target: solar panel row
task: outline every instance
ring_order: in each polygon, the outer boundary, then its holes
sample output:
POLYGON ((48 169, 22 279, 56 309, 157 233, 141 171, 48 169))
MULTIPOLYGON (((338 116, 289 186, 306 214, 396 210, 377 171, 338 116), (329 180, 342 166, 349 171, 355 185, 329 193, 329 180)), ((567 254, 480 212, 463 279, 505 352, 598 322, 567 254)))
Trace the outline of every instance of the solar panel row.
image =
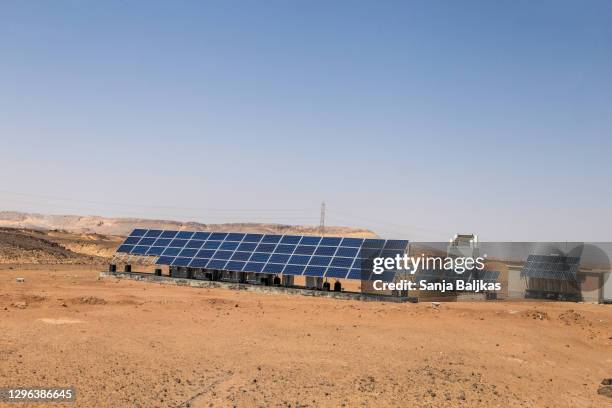
POLYGON ((378 256, 392 257, 405 251, 409 241, 373 239, 266 234, 154 230, 136 229, 128 237, 119 248, 117 252, 135 255, 159 257, 156 264, 165 265, 247 272, 356 279, 370 279, 371 271, 371 259, 378 256))
POLYGON ((526 262, 535 262, 558 263, 578 264, 580 260, 580 257, 575 257, 556 255, 529 255, 526 262))
POLYGON ((580 257, 571 257, 551 255, 529 255, 525 264, 521 272, 521 276, 525 277, 571 281, 576 281, 579 268, 580 257))

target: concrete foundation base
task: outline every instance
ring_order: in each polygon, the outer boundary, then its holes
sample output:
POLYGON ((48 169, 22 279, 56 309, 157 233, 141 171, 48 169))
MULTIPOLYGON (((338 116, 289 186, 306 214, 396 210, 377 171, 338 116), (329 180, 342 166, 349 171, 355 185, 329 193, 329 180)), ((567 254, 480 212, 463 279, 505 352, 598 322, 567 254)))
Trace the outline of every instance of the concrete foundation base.
POLYGON ((149 273, 129 272, 104 272, 99 273, 101 278, 113 278, 126 279, 164 284, 172 284, 180 286, 186 286, 204 288, 222 288, 234 290, 244 290, 253 292, 285 294, 332 298, 348 300, 373 301, 395 302, 399 303, 408 302, 417 302, 418 298, 406 297, 400 297, 350 292, 333 292, 294 287, 276 286, 269 286, 239 283, 218 281, 212 281, 191 279, 163 276, 158 276, 149 273))

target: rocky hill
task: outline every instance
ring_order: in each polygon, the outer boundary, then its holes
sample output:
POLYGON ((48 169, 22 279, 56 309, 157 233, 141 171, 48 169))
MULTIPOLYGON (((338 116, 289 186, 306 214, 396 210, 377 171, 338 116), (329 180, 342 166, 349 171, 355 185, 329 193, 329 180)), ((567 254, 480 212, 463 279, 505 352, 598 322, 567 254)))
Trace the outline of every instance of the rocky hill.
POLYGON ((120 237, 108 237, 97 234, 77 234, 59 231, 41 231, 22 229, 0 228, 0 263, 7 264, 98 264, 105 263, 115 250, 117 246, 121 241, 120 237))
MULTIPOLYGON (((0 213, 0 264, 102 264, 107 262, 126 235, 135 228, 154 228, 158 229, 234 231, 309 235, 318 233, 318 227, 274 224, 250 223, 220 224, 209 224, 163 220, 123 218, 109 218, 97 216, 55 215, 34 214, 4 211, 0 213)), ((366 229, 330 226, 326 228, 326 235, 357 237, 376 237, 374 233, 366 229)))
MULTIPOLYGON (((5 211, 0 211, 0 227, 18 228, 47 231, 52 230, 58 230, 81 234, 95 234, 125 236, 135 228, 146 228, 205 231, 229 231, 298 234, 318 234, 318 227, 314 226, 255 223, 208 224, 193 222, 185 222, 169 220, 144 219, 134 218, 113 218, 97 216, 63 215, 51 215, 5 211)), ((363 228, 328 226, 325 231, 327 235, 363 237, 376 237, 372 231, 363 228)))

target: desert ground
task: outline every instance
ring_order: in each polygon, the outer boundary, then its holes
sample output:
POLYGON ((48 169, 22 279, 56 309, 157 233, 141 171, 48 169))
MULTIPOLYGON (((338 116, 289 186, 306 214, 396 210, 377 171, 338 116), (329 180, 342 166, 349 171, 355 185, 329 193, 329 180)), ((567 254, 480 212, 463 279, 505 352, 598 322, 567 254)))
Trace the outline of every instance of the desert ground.
POLYGON ((407 304, 363 302, 173 286, 98 277, 100 265, 22 265, 0 264, 0 386, 74 386, 77 391, 77 402, 63 406, 94 407, 560 407, 611 407, 612 399, 597 393, 601 380, 612 375, 612 308, 608 305, 531 302, 444 303, 435 309, 431 303, 407 304))

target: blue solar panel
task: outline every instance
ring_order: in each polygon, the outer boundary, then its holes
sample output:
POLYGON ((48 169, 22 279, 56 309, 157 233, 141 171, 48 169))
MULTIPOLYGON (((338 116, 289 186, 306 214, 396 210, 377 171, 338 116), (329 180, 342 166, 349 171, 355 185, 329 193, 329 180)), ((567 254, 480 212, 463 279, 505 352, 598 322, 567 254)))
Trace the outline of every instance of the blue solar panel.
POLYGON ((228 234, 226 233, 212 233, 208 239, 213 240, 217 240, 221 241, 225 239, 226 238, 228 234))
POLYGON ((145 237, 159 237, 162 232, 162 230, 148 230, 146 234, 145 233, 145 237))
POLYGON ((335 255, 338 256, 345 257, 349 257, 353 258, 354 257, 358 254, 359 250, 358 248, 344 247, 339 247, 335 255))
POLYGON ((242 240, 246 234, 240 233, 229 233, 227 237, 226 236, 226 241, 231 241, 238 242, 242 241, 242 240))
POLYGON ((321 256, 313 256, 310 261, 309 265, 324 266, 328 266, 330 263, 332 259, 331 257, 321 256))
POLYGON ((166 256, 160 256, 156 262, 157 265, 171 265, 174 260, 174 257, 166 256))
POLYGON ((128 244, 133 245, 137 244, 141 239, 141 237, 137 237, 131 236, 124 241, 124 244, 128 244))
POLYGON ((225 266, 227 262, 226 260, 217 260, 213 259, 208 263, 207 268, 210 269, 216 269, 220 270, 224 269, 225 266))
POLYGON ((138 245, 149 245, 147 246, 153 245, 153 244, 156 240, 156 238, 150 238, 144 237, 146 238, 142 238, 138 243, 138 245))
POLYGON ((576 282, 580 264, 580 257, 570 257, 558 255, 529 255, 521 272, 521 277, 567 281, 576 282))
POLYGON ((284 276, 285 275, 302 275, 303 271, 304 271, 305 267, 304 265, 286 265, 283 271, 284 276))
MULTIPOLYGON (((157 264, 234 271, 336 278, 360 279, 371 274, 373 256, 393 256, 404 253, 409 241, 394 240, 308 236, 269 234, 179 231, 135 229, 118 249, 117 252, 158 257, 157 264)), ((484 279, 496 279, 487 274, 484 279)), ((380 275, 371 275, 377 279, 380 275)))
POLYGON ((158 238, 153 245, 156 246, 160 246, 164 247, 169 245, 172 240, 168 238, 158 238))
POLYGON ((317 237, 305 236, 301 238, 300 245, 318 245, 321 239, 321 237, 317 237))
POLYGON ((239 245, 239 243, 238 242, 226 241, 224 242, 223 242, 219 248, 219 249, 224 250, 235 250, 239 245))
POLYGON ((244 261, 248 261, 250 257, 253 254, 250 252, 238 252, 238 251, 234 253, 231 259, 234 260, 244 261))
POLYGON ((122 244, 117 250, 117 252, 122 253, 130 253, 133 247, 133 245, 122 244))
POLYGON ((211 233, 209 232, 196 232, 192 238, 193 239, 202 240, 207 240, 211 233))
POLYGON ((343 238, 331 237, 323 237, 320 243, 321 246, 338 246, 340 243, 342 239, 343 238))
POLYGON ((159 236, 162 238, 174 238, 178 233, 178 231, 163 231, 161 235, 159 236))
POLYGON ((164 247, 151 247, 148 251, 146 255, 151 256, 158 256, 162 254, 165 249, 164 247))
POLYGON ((315 251, 315 255, 333 256, 338 248, 337 247, 329 246, 319 246, 315 251))
POLYGON ((351 267, 353 263, 353 259, 349 258, 344 258, 336 257, 332 259, 331 266, 336 267, 340 267, 349 268, 351 267))
POLYGON ((366 239, 361 247, 365 248, 383 249, 385 242, 385 240, 377 239, 366 239))
POLYGON ((308 264, 311 257, 306 255, 294 255, 289 259, 288 264, 302 265, 306 265, 308 264))
POLYGON ((170 244, 168 245, 171 247, 184 247, 187 243, 188 241, 185 239, 181 239, 175 238, 177 239, 172 240, 170 244))
POLYGON ((253 253, 252 258, 251 256, 250 261, 261 262, 267 262, 271 255, 272 254, 266 253, 261 253, 255 252, 257 253, 253 253))
POLYGON ((312 246, 298 245, 296 248, 294 253, 296 254, 303 255, 312 255, 316 249, 316 247, 314 246, 312 246))
POLYGON ((263 252, 272 253, 274 250, 276 246, 276 244, 259 244, 256 249, 257 252, 263 252))
POLYGON ((201 249, 203 250, 198 251, 198 252, 196 255, 197 258, 210 258, 214 255, 215 251, 216 250, 201 249))
POLYGON ((299 236, 293 236, 287 235, 283 237, 280 242, 282 244, 298 244, 301 239, 301 237, 299 236))
POLYGON ((237 249, 239 251, 254 251, 257 246, 257 244, 253 243, 243 243, 239 245, 237 249))
POLYGON ((138 245, 133 248, 131 252, 133 254, 143 255, 146 254, 146 253, 149 248, 149 246, 142 246, 138 245))
POLYGON ((279 244, 275 250, 275 253, 288 254, 292 254, 297 246, 293 245, 279 244))
POLYGON ((180 231, 176 236, 176 238, 183 239, 191 239, 195 232, 187 231, 180 231))
POLYGON ((235 261, 229 261, 226 265, 226 269, 228 270, 237 271, 241 271, 246 263, 247 262, 235 261))
POLYGON ((270 263, 274 263, 285 264, 289 260, 290 256, 289 254, 274 254, 270 257, 269 261, 270 263))
POLYGON ((263 239, 260 241, 263 243, 273 243, 275 244, 279 242, 282 237, 282 235, 264 235, 263 239))
POLYGON ((179 256, 184 257, 188 257, 193 258, 196 254, 198 251, 197 249, 187 248, 185 249, 184 249, 180 252, 179 256))
POLYGON ((357 247, 357 248, 361 247, 364 240, 359 238, 344 238, 342 241, 341 245, 343 246, 350 247, 357 247))
POLYGON ((225 251, 219 250, 214 254, 213 259, 220 259, 229 260, 231 257, 233 253, 233 251, 225 251))
POLYGON ((388 240, 383 248, 388 249, 393 249, 404 250, 408 247, 409 241, 405 240, 388 240))
POLYGON ((267 273, 271 273, 278 274, 282 272, 285 265, 281 264, 271 263, 267 263, 262 272, 267 273))
POLYGON ((136 236, 141 237, 145 235, 147 231, 146 229, 136 229, 129 235, 132 236, 136 236))
POLYGON ((163 253, 164 256, 175 256, 179 254, 181 250, 181 248, 166 248, 166 249, 163 253))
POLYGON ((188 242, 186 245, 187 248, 191 248, 200 249, 203 245, 205 241, 199 240, 193 240, 193 239, 189 241, 188 242))
POLYGON ((172 264, 174 266, 188 266, 192 259, 187 257, 177 257, 172 264))
POLYGON ((215 241, 207 240, 203 246, 204 249, 216 249, 221 245, 221 241, 215 241))
POLYGON ((326 269, 325 267, 317 266, 307 266, 304 271, 303 275, 307 276, 318 277, 323 277, 325 273, 326 269))
POLYGON ((205 268, 207 264, 209 261, 209 259, 205 258, 194 258, 189 266, 195 268, 205 268))
POLYGON ((332 268, 328 268, 326 275, 327 277, 338 278, 344 278, 348 275, 349 269, 345 268, 340 268, 330 267, 332 268))
POLYGON ((262 272, 263 268, 266 264, 262 262, 248 262, 245 266, 242 271, 247 272, 262 272))
POLYGON ((261 234, 245 234, 247 235, 243 238, 243 242, 249 242, 258 243, 262 239, 263 235, 261 234))

